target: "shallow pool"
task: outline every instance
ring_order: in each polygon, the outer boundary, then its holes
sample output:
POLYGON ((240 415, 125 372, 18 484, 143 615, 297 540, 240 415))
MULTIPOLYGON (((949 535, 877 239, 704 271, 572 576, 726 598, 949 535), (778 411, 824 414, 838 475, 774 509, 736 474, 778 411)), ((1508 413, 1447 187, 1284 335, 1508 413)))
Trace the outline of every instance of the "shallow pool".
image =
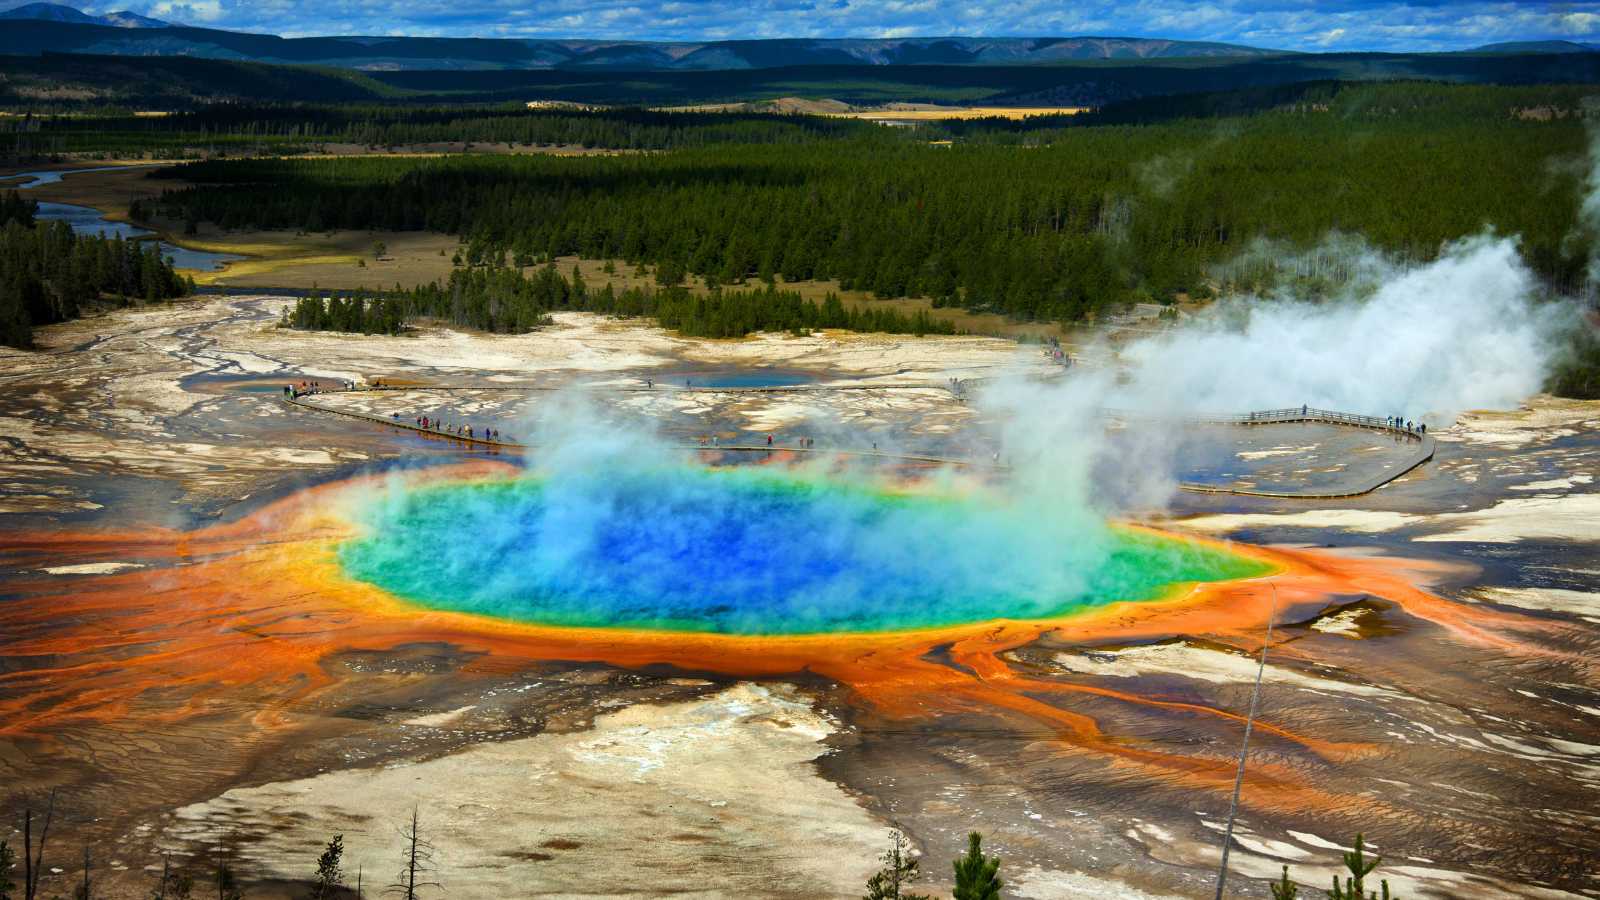
POLYGON ((342 544, 338 556, 347 575, 424 606, 557 626, 648 628, 740 634, 800 634, 917 629, 1000 619, 1048 619, 1110 602, 1153 598, 1175 583, 1232 579, 1260 574, 1266 567, 1213 546, 1109 527, 1085 514, 1054 519, 994 498, 903 494, 865 485, 749 469, 668 468, 592 474, 566 473, 558 478, 400 488, 366 504, 358 516, 366 535, 342 544))

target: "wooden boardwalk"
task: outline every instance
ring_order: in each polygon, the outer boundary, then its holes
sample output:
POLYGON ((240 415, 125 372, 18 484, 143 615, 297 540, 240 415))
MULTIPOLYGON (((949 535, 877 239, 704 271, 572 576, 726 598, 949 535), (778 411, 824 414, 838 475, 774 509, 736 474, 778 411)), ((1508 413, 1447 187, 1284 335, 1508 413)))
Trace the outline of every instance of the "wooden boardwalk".
MULTIPOLYGON (((1009 467, 993 462, 927 454, 899 453, 874 449, 805 447, 779 444, 697 444, 673 444, 675 449, 699 452, 774 453, 778 452, 840 457, 868 458, 895 461, 958 466, 978 469, 1005 470, 1009 467)), ((389 417, 361 411, 341 409, 309 401, 320 395, 361 392, 366 389, 356 391, 331 390, 283 395, 286 401, 298 407, 322 413, 362 420, 426 436, 484 448, 523 451, 534 449, 533 445, 507 439, 492 439, 476 436, 469 437, 454 431, 422 426, 408 419, 389 417)), ((400 391, 404 388, 392 387, 383 390, 400 391)))
MULTIPOLYGON (((1200 493, 1218 493, 1290 499, 1336 499, 1363 495, 1395 480, 1432 459, 1436 442, 1431 435, 1397 426, 1381 418, 1306 407, 1245 413, 1241 415, 1160 420, 1127 411, 1108 409, 1102 412, 1109 419, 1124 421, 1180 421, 1184 424, 1241 426, 1305 423, 1325 424, 1374 430, 1398 436, 1417 444, 1414 452, 1401 462, 1352 485, 1331 489, 1284 490, 1179 481, 1179 489, 1200 493)), ((411 420, 354 410, 348 410, 313 402, 314 398, 326 394, 431 390, 555 390, 550 388, 508 387, 447 387, 436 385, 384 385, 369 388, 284 392, 284 400, 297 407, 321 413, 356 419, 470 446, 521 452, 534 446, 509 439, 492 439, 421 425, 411 420)), ((676 449, 699 452, 820 454, 824 456, 877 459, 888 461, 952 466, 1006 472, 1011 468, 1003 463, 955 457, 847 448, 753 444, 679 444, 676 449)), ((936 383, 869 386, 798 386, 739 388, 671 388, 696 392, 738 392, 771 393, 809 388, 819 390, 858 390, 950 388, 936 383)), ((664 390, 668 388, 629 387, 616 389, 623 392, 664 390)), ((959 401, 962 395, 952 392, 959 401)))
POLYGON ((1191 419, 1185 421, 1195 424, 1227 425, 1248 427, 1259 425, 1304 423, 1325 424, 1378 431, 1395 436, 1415 444, 1414 451, 1398 463, 1361 481, 1340 488, 1320 490, 1307 489, 1291 491, 1179 482, 1183 490, 1205 493, 1226 493, 1250 496, 1298 499, 1334 499, 1358 496, 1372 492, 1412 471, 1432 459, 1435 452, 1435 438, 1424 431, 1409 429, 1383 418, 1306 407, 1251 412, 1241 415, 1191 419))

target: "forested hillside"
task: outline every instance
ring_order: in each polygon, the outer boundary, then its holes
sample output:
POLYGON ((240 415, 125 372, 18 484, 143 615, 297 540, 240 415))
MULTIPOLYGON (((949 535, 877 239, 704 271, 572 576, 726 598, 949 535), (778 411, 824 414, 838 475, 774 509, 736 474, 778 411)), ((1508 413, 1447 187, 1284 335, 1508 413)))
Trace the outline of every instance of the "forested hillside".
MULTIPOLYGON (((1302 54, 1262 57, 1066 60, 1046 65, 863 65, 859 64, 801 65, 781 54, 762 58, 755 68, 647 71, 625 65, 595 68, 464 70, 437 63, 399 71, 385 70, 400 60, 380 60, 373 70, 157 55, 86 55, 105 51, 91 44, 67 53, 38 53, 49 45, 24 33, 42 23, 9 23, 0 33, 0 57, 0 108, 19 113, 124 109, 190 110, 211 103, 355 102, 482 103, 557 100, 589 104, 653 106, 750 101, 794 96, 870 104, 898 101, 1097 107, 1128 100, 1203 91, 1219 92, 1332 80, 1349 82, 1421 79, 1463 84, 1600 83, 1600 53, 1550 54, 1302 54)), ((295 62, 328 63, 334 60, 312 54, 295 62)))
POLYGON ((197 187, 167 194, 160 204, 173 216, 213 221, 226 227, 426 229, 465 236, 467 262, 522 261, 563 254, 642 261, 701 274, 725 284, 779 273, 786 279, 838 279, 843 286, 1037 319, 1076 320, 1122 302, 1210 291, 1217 267, 1262 239, 1305 248, 1336 232, 1355 234, 1398 259, 1433 259, 1446 242, 1490 228, 1520 235, 1526 258, 1553 287, 1573 290, 1585 275, 1586 236, 1574 233, 1587 144, 1571 89, 1453 88, 1433 84, 1343 88, 1324 102, 1295 103, 1246 116, 1024 131, 994 123, 951 145, 930 145, 928 133, 879 131, 824 141, 691 147, 671 153, 591 158, 486 158, 210 161, 163 173, 192 180, 197 187), (1526 115, 1525 109, 1554 104, 1563 115, 1526 115))
POLYGON ((250 101, 257 103, 374 101, 404 93, 359 72, 306 66, 278 66, 259 63, 178 57, 128 57, 49 54, 42 56, 0 56, 0 107, 23 113, 96 110, 189 109, 209 103, 250 101))
POLYGON ((378 148, 436 143, 499 143, 517 145, 563 145, 622 150, 659 150, 730 143, 791 143, 881 132, 881 126, 853 119, 747 113, 666 112, 633 108, 609 110, 562 108, 528 110, 523 104, 475 106, 286 105, 217 104, 196 111, 158 117, 129 115, 39 117, 0 124, 0 158, 41 158, 51 154, 152 152, 170 154, 240 155, 250 153, 291 154, 318 150, 331 143, 347 143, 378 148))

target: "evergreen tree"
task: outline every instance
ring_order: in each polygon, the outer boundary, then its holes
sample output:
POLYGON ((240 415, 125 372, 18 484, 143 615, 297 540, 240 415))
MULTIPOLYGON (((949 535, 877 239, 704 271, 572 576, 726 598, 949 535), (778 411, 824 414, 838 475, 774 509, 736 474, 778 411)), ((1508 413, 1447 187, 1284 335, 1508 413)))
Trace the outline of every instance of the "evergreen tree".
POLYGON ((1364 835, 1358 834, 1355 839, 1353 849, 1342 854, 1343 861, 1350 875, 1346 877, 1341 887, 1339 876, 1334 876, 1330 893, 1330 900, 1367 900, 1371 897, 1381 897, 1381 900, 1392 900, 1386 880, 1381 881, 1381 895, 1377 892, 1364 892, 1364 880, 1381 862, 1381 857, 1374 857, 1369 862, 1364 853, 1364 835))
POLYGON ((15 853, 6 841, 0 840, 0 900, 13 900, 13 894, 16 888, 16 883, 12 880, 11 871, 15 863, 15 853))
POLYGON ((342 883, 343 872, 342 867, 342 858, 344 850, 342 833, 333 837, 328 843, 323 853, 319 856, 315 876, 316 881, 312 894, 313 900, 326 900, 342 883))
POLYGON ((1288 865, 1284 865, 1280 881, 1269 884, 1273 900, 1297 900, 1298 894, 1298 885, 1289 878, 1288 865))
POLYGON ((214 884, 217 890, 217 900, 243 900, 243 890, 229 860, 223 859, 218 862, 214 877, 214 884))
POLYGON ((869 878, 864 900, 932 900, 930 895, 907 892, 905 888, 919 878, 919 861, 909 855, 910 843, 902 832, 892 829, 889 833, 890 846, 881 857, 883 867, 869 878))
POLYGON ((955 874, 954 900, 999 900, 1002 883, 997 874, 1000 863, 999 857, 987 857, 982 853, 981 844, 982 838, 978 832, 970 832, 967 853, 953 862, 955 874))

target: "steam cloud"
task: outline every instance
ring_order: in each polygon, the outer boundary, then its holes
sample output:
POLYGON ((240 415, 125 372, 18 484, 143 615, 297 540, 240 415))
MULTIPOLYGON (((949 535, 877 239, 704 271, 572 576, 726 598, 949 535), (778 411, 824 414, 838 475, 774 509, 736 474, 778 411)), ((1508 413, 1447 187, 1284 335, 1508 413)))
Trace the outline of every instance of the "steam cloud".
POLYGON ((1089 348, 1088 357, 1110 363, 1079 367, 1048 383, 1010 378, 989 385, 978 395, 1006 459, 1013 467, 1016 494, 1042 499, 1053 510, 1094 509, 1103 514, 1161 509, 1177 487, 1181 426, 1147 425, 1106 438, 1104 410, 1127 410, 1159 420, 1308 406, 1446 425, 1467 409, 1509 409, 1541 390, 1577 317, 1576 304, 1540 298, 1540 285, 1520 257, 1515 239, 1483 234, 1448 246, 1437 260, 1415 268, 1398 265, 1369 250, 1351 254, 1349 240, 1331 248, 1353 277, 1335 298, 1315 300, 1280 295, 1229 299, 1169 330, 1118 349, 1104 344, 1089 348))
POLYGON ((750 634, 917 628, 996 619, 1049 617, 1073 606, 1147 596, 1169 583, 1253 574, 1256 565, 1209 548, 1113 532, 1074 495, 947 488, 935 496, 900 497, 835 470, 770 472, 754 467, 712 473, 696 465, 637 421, 617 419, 572 392, 543 407, 533 428, 541 443, 533 458, 536 478, 508 483, 388 492, 366 506, 368 537, 343 545, 340 558, 350 573, 416 600, 441 607, 557 625, 694 628, 750 634))
POLYGON ((1432 263, 1405 271, 1380 261, 1374 268, 1379 282, 1371 294, 1315 303, 1291 298, 1249 299, 1222 303, 1194 325, 1132 345, 1121 354, 1129 375, 1107 394, 1108 405, 1168 413, 1235 413, 1250 410, 1308 405, 1378 416, 1390 415, 1445 424, 1468 409, 1512 407, 1540 389, 1556 356, 1562 331, 1573 319, 1570 305, 1537 301, 1538 286, 1511 239, 1482 235, 1454 244, 1432 263))
POLYGON ((1435 262, 1407 269, 1369 254, 1349 265, 1357 276, 1340 297, 1317 301, 1282 296, 1230 300, 1163 334, 1100 353, 1114 364, 1077 368, 1054 380, 1005 379, 985 386, 977 397, 981 415, 1012 472, 999 484, 973 488, 944 473, 954 512, 882 502, 835 468, 801 471, 783 488, 754 485, 759 473, 707 476, 638 417, 600 408, 579 392, 555 395, 520 432, 536 434, 537 488, 508 505, 504 494, 457 495, 434 510, 403 488, 368 505, 373 538, 349 546, 347 564, 403 595, 449 607, 560 624, 702 625, 742 633, 909 627, 1001 617, 1038 617, 1078 603, 1146 594, 1168 581, 1246 574, 1212 550, 1179 542, 1139 548, 1107 527, 1106 514, 1163 506, 1175 486, 1177 437, 1159 429, 1108 436, 1104 410, 1115 407, 1166 417, 1307 405, 1444 424, 1467 409, 1511 406, 1539 390, 1575 307, 1544 300, 1513 239, 1484 234, 1449 246, 1435 262))

